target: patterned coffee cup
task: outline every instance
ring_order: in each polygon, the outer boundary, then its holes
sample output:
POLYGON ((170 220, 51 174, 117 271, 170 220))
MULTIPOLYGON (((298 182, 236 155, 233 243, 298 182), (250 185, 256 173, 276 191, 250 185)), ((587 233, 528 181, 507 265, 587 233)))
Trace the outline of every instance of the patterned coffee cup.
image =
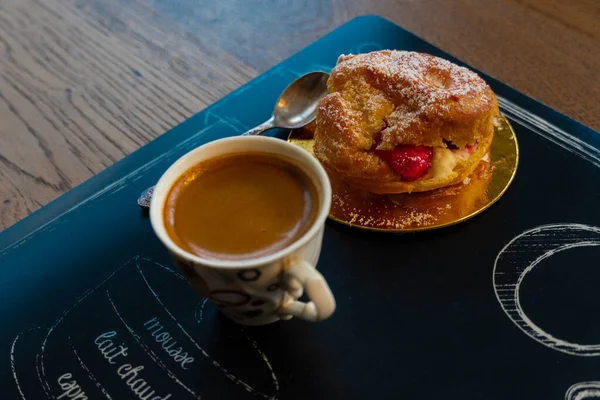
POLYGON ((154 189, 150 209, 150 219, 155 233, 169 251, 175 263, 184 274, 193 288, 216 305, 224 315, 239 323, 247 325, 261 325, 296 316, 309 321, 320 321, 330 316, 335 311, 335 301, 327 282, 315 268, 320 254, 325 223, 331 204, 331 187, 326 172, 316 159, 304 150, 281 140, 267 137, 242 136, 217 140, 199 147, 180 158, 162 176, 154 189), (318 210, 316 219, 304 235, 283 249, 261 257, 244 260, 215 260, 191 254, 180 247, 170 238, 165 228, 163 211, 170 188, 183 173, 200 162, 223 155, 253 152, 281 156, 303 170, 314 183, 318 193, 318 210), (310 301, 302 302, 297 300, 305 291, 310 301))

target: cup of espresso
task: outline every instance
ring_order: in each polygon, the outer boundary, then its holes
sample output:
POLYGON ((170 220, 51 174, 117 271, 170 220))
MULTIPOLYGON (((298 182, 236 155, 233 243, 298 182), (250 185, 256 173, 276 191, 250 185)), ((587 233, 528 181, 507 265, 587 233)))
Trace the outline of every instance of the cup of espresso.
POLYGON ((267 137, 239 136, 210 142, 184 155, 165 172, 155 187, 150 208, 151 224, 157 236, 167 248, 176 264, 196 291, 213 302, 224 315, 239 323, 249 325, 261 325, 296 316, 309 321, 320 321, 330 316, 335 311, 335 301, 327 282, 315 268, 319 258, 325 222, 331 205, 331 187, 326 172, 317 160, 304 150, 281 140, 267 137), (297 300, 305 291, 310 301, 304 302, 297 300))

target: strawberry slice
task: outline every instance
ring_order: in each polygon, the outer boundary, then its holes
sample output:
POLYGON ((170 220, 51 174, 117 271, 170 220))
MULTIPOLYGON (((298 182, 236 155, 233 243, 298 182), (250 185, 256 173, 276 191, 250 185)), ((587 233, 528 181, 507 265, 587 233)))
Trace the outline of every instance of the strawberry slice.
POLYGON ((391 151, 384 151, 376 150, 375 152, 381 159, 385 161, 396 174, 400 175, 403 181, 413 181, 423 176, 427 173, 432 161, 433 151, 432 147, 422 146, 402 145, 396 147, 391 151))

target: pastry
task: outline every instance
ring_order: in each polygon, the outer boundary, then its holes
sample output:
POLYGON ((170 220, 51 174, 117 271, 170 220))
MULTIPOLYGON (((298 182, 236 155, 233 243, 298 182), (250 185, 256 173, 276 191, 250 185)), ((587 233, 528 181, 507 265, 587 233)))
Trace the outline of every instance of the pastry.
POLYGON ((320 102, 317 112, 314 153, 327 169, 354 186, 376 193, 404 193, 429 191, 461 182, 472 172, 487 153, 493 138, 493 119, 499 112, 496 96, 485 82, 474 72, 437 57, 416 52, 398 51, 378 51, 365 54, 340 56, 328 80, 328 95, 320 102))

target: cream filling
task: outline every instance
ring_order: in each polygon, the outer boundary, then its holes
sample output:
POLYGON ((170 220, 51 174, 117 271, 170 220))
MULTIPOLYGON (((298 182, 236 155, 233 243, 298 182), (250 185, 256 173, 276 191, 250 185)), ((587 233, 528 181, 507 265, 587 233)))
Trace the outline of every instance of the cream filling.
POLYGON ((434 147, 433 150, 432 162, 427 174, 421 179, 426 180, 443 180, 452 179, 458 175, 458 173, 454 172, 454 168, 462 161, 466 160, 473 152, 477 151, 477 147, 475 147, 470 151, 463 149, 451 150, 447 148, 438 147, 434 147))

